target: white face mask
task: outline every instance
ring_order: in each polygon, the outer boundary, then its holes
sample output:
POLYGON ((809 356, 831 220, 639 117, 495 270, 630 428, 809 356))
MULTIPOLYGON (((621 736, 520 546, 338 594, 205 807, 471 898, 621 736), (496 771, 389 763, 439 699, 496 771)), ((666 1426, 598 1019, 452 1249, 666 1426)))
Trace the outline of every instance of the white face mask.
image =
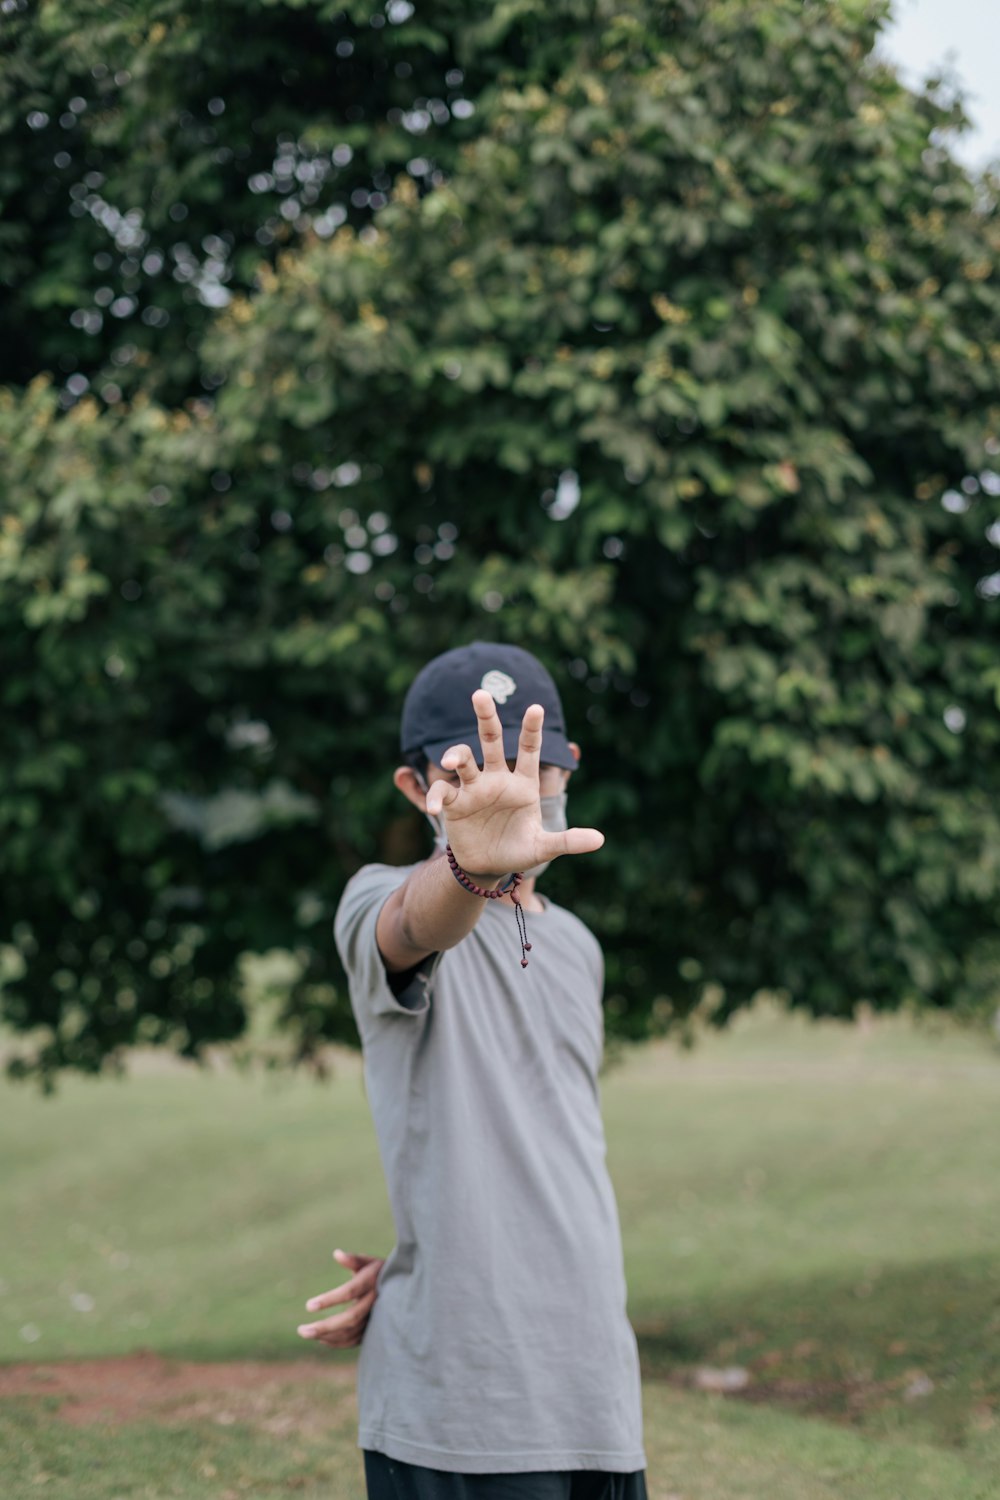
MULTIPOLYGON (((561 792, 540 796, 542 826, 548 832, 560 832, 567 830, 567 792, 564 788, 561 792)), ((545 861, 522 872, 525 878, 537 878, 547 870, 552 861, 545 861)))
MULTIPOLYGON (((559 832, 567 830, 567 791, 564 789, 559 792, 540 796, 540 803, 542 826, 547 832, 559 832)), ((434 832, 436 847, 444 850, 448 841, 443 815, 434 815, 424 813, 434 832)), ((525 878, 538 878, 549 866, 552 861, 545 861, 521 872, 525 878)), ((430 789, 419 772, 415 772, 419 784, 425 792, 430 789)))

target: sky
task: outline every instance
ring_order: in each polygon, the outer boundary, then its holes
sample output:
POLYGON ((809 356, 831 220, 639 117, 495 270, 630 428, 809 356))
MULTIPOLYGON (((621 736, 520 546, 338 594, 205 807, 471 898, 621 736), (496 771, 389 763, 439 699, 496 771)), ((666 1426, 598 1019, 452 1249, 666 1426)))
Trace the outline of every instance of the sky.
POLYGON ((995 0, 894 0, 894 22, 883 34, 880 51, 895 64, 905 85, 918 88, 930 70, 941 63, 949 63, 962 81, 966 109, 975 126, 960 143, 951 144, 952 153, 971 167, 980 168, 989 160, 1000 158, 1000 4, 995 0))

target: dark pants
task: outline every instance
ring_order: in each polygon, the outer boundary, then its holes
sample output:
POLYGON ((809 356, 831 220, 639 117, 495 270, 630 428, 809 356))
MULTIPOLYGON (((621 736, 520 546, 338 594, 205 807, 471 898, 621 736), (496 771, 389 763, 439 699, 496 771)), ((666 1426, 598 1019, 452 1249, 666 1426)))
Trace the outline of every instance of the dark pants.
POLYGON ((467 1475, 417 1466, 391 1459, 380 1453, 364 1450, 364 1457, 368 1500, 647 1500, 644 1470, 627 1474, 596 1471, 549 1471, 467 1475))

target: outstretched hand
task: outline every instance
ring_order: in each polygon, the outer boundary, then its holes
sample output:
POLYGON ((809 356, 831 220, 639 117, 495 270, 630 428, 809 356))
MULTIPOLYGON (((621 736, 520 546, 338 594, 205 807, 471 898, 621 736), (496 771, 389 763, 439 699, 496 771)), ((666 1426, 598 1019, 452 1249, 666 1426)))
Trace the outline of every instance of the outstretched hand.
POLYGON ((604 835, 594 828, 573 828, 559 832, 546 831, 542 823, 539 785, 544 709, 539 703, 528 706, 523 716, 515 768, 509 770, 504 750, 502 726, 491 693, 479 688, 472 695, 483 759, 481 771, 469 745, 450 746, 440 761, 443 769, 458 773, 459 785, 436 779, 426 795, 426 809, 433 816, 442 815, 455 859, 466 873, 494 878, 541 864, 562 855, 594 852, 604 844, 604 835))
POLYGON ((376 1281, 385 1259, 354 1254, 337 1249, 332 1253, 339 1263, 356 1274, 339 1287, 309 1299, 305 1306, 311 1310, 324 1309, 328 1307, 353 1302, 353 1306, 324 1320, 299 1325, 297 1331, 301 1337, 323 1342, 334 1348, 352 1347, 360 1344, 377 1294, 376 1281))

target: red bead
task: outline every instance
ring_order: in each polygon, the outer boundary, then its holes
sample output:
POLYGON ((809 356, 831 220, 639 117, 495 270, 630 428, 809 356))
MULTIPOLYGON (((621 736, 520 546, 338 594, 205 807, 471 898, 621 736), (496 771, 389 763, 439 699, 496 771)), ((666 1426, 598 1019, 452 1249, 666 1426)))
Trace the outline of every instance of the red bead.
POLYGON ((521 968, 526 968, 528 965, 528 961, 526 958, 522 958, 521 963, 521 968))

